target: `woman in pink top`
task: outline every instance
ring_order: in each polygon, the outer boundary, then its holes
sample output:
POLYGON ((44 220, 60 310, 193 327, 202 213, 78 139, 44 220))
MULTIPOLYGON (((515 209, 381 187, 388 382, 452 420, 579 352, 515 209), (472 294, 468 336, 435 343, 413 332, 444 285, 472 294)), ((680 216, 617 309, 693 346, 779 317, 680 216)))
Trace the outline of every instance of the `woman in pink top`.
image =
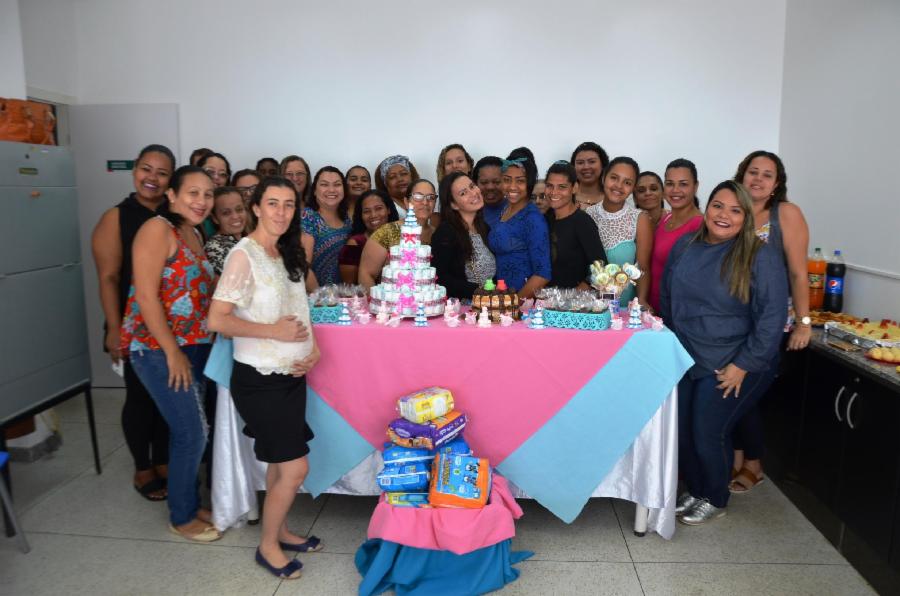
POLYGON ((655 230, 651 260, 651 283, 648 302, 655 311, 659 311, 660 284, 663 272, 670 252, 676 241, 683 235, 696 232, 701 226, 702 218, 696 193, 699 186, 695 164, 687 159, 679 158, 669 163, 665 171, 664 190, 664 198, 672 211, 663 216, 655 230))

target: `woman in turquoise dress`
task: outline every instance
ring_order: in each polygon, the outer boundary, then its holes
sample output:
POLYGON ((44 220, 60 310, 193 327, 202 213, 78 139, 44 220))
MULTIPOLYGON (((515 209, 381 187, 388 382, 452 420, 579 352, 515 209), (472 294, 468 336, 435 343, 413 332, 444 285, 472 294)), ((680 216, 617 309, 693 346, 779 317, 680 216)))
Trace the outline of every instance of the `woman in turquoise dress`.
POLYGON ((647 306, 647 298, 649 287, 647 282, 652 251, 653 227, 647 214, 626 201, 631 195, 640 170, 636 161, 629 157, 620 156, 612 160, 604 170, 601 180, 604 194, 602 201, 586 210, 598 226, 601 240, 609 263, 620 265, 627 263, 636 264, 644 274, 638 281, 636 291, 634 286, 628 285, 618 299, 623 307, 636 295, 642 305, 647 306))
POLYGON ((318 171, 314 178, 309 199, 309 208, 304 209, 302 216, 302 232, 301 243, 308 258, 311 257, 312 269, 320 285, 341 283, 338 259, 341 249, 349 238, 351 223, 348 213, 349 205, 349 195, 345 178, 339 170, 332 166, 325 166, 318 171))

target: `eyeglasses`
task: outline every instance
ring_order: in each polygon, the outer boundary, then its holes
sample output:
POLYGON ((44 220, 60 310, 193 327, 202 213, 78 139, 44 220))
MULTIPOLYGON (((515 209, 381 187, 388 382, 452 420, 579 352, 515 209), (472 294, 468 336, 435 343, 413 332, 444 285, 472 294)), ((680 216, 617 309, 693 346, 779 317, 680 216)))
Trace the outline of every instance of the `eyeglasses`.
POLYGON ((545 199, 546 197, 545 193, 536 193, 531 195, 531 200, 535 202, 541 201, 545 199))
POLYGON ((257 187, 257 185, 253 185, 249 186, 237 187, 238 190, 241 194, 246 195, 250 195, 254 192, 257 187))
POLYGON ((308 176, 305 172, 301 172, 287 173, 288 172, 284 173, 284 177, 288 178, 289 179, 304 179, 308 176))
POLYGON ((227 178, 227 171, 217 171, 211 168, 208 169, 204 169, 204 172, 213 179, 218 178, 227 178))
POLYGON ((413 193, 410 198, 414 201, 418 202, 427 201, 425 200, 434 201, 438 198, 436 194, 431 194, 413 193))

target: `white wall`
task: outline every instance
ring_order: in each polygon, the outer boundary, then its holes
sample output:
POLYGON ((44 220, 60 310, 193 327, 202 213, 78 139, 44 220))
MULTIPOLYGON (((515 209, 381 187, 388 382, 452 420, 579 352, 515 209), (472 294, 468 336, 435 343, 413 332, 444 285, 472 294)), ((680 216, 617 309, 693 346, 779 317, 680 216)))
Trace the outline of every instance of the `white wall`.
POLYGON ((18 0, 0 0, 0 97, 26 99, 25 82, 25 73, 22 46, 22 34, 20 26, 20 18, 18 0))
POLYGON ((30 96, 66 104, 77 103, 77 54, 75 16, 77 3, 72 0, 18 0, 22 26, 22 48, 24 55, 26 84, 30 96))
POLYGON ((405 0, 385 4, 354 0, 314 3, 279 0, 252 3, 236 0, 157 1, 149 3, 80 0, 75 7, 78 100, 84 103, 179 103, 183 159, 196 146, 211 146, 227 154, 235 167, 249 166, 263 155, 304 154, 314 168, 330 163, 346 168, 357 161, 373 167, 387 154, 410 154, 422 174, 433 178, 438 151, 447 143, 462 142, 476 158, 491 153, 503 156, 512 148, 525 143, 535 150, 542 170, 554 159, 568 158, 573 147, 583 140, 597 140, 613 155, 632 154, 644 168, 660 170, 674 157, 689 157, 699 165, 704 190, 732 174, 739 160, 753 148, 778 148, 785 0, 763 0, 747 11, 741 2, 647 0, 633 3, 584 0, 561 3, 538 1, 443 4, 405 0))
POLYGON ((781 118, 781 154, 787 166, 789 197, 803 208, 811 229, 811 246, 842 250, 848 262, 884 272, 885 276, 851 270, 845 289, 845 310, 869 317, 900 317, 900 202, 896 177, 900 134, 900 34, 900 4, 895 0, 870 0, 853 4, 838 0, 792 0, 787 4, 783 99, 781 118))

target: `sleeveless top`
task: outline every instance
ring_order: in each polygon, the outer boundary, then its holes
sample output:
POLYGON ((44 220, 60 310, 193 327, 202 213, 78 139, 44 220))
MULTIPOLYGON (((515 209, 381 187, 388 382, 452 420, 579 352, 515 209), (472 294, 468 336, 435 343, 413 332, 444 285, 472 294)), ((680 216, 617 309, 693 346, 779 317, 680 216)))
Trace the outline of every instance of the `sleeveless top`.
POLYGON ((359 266, 364 246, 368 239, 365 233, 360 233, 351 236, 348 240, 353 240, 357 243, 354 245, 345 244, 341 249, 338 258, 339 265, 359 266))
POLYGON ((672 212, 666 212, 660 220, 655 230, 651 261, 650 276, 650 288, 648 298, 649 303, 655 310, 659 310, 659 304, 660 286, 664 269, 670 252, 676 241, 683 235, 696 232, 702 224, 703 216, 699 215, 692 217, 676 229, 670 231, 666 229, 666 224, 672 217, 672 212))
MULTIPOLYGON (((281 317, 293 315, 310 330, 311 325, 308 301, 304 281, 291 282, 281 257, 272 257, 253 238, 245 237, 237 243, 226 259, 222 276, 215 291, 213 299, 234 304, 234 315, 243 320, 266 324, 276 323, 281 317)), ((302 342, 285 342, 280 340, 234 336, 234 360, 253 367, 261 374, 290 374, 293 363, 306 357, 313 350, 313 340, 311 336, 302 342)))
MULTIPOLYGON (((204 254, 196 255, 186 244, 177 229, 166 219, 158 216, 169 225, 177 241, 176 253, 167 259, 161 275, 159 298, 166 315, 167 322, 179 346, 211 343, 211 335, 206 327, 214 275, 212 267, 204 254)), ((148 349, 160 349, 158 342, 149 331, 141 314, 132 282, 122 323, 121 346, 123 353, 148 349)))
MULTIPOLYGON (((775 202, 769 209, 769 221, 756 229, 755 232, 758 238, 775 248, 784 260, 789 282, 790 282, 790 274, 787 262, 786 254, 784 250, 783 235, 779 217, 779 202, 775 202)), ((784 331, 789 332, 795 321, 795 317, 793 307, 792 298, 789 292, 788 303, 788 317, 784 331)))
MULTIPOLYGON (((618 212, 611 213, 605 210, 601 201, 585 210, 594 220, 598 227, 601 240, 608 262, 620 265, 626 263, 635 263, 636 257, 636 235, 638 218, 643 211, 626 202, 618 212)), ((621 304, 625 304, 635 296, 635 287, 629 284, 624 290, 619 299, 621 304)))
POLYGON ((132 266, 132 245, 137 232, 144 223, 156 215, 154 211, 146 207, 137 200, 136 193, 132 193, 116 206, 118 210, 120 240, 122 251, 122 263, 120 271, 119 290, 119 312, 124 314, 131 284, 133 271, 132 266))

